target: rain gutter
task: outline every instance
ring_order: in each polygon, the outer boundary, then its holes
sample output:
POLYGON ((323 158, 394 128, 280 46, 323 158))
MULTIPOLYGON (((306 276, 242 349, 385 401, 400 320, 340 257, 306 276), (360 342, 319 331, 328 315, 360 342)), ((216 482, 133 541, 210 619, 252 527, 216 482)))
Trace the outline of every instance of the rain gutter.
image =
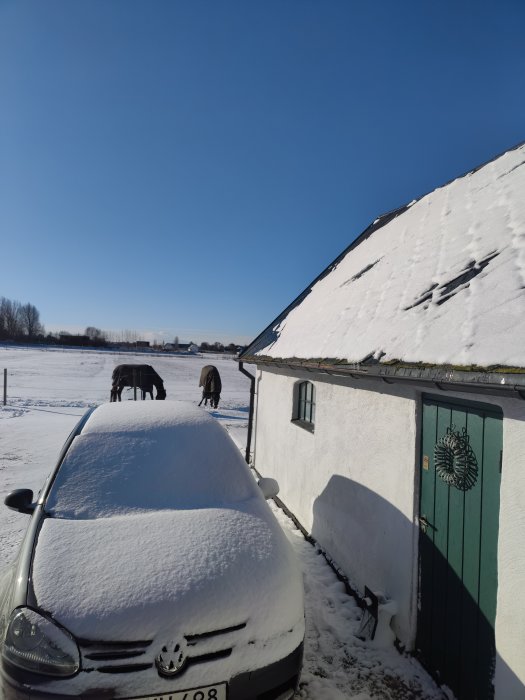
POLYGON ((246 463, 250 464, 250 457, 251 443, 253 424, 254 405, 255 389, 255 376, 243 368, 243 361, 239 361, 239 371, 250 379, 250 402, 249 409, 248 430, 245 457, 246 463))
POLYGON ((471 392, 481 394, 525 400, 525 370, 503 368, 499 371, 470 371, 445 367, 424 367, 401 365, 389 365, 378 363, 372 365, 356 364, 346 364, 338 362, 288 359, 278 359, 256 356, 242 357, 241 366, 243 361, 260 365, 313 372, 335 376, 350 377, 354 379, 368 379, 389 384, 416 384, 423 385, 427 388, 448 391, 471 392))

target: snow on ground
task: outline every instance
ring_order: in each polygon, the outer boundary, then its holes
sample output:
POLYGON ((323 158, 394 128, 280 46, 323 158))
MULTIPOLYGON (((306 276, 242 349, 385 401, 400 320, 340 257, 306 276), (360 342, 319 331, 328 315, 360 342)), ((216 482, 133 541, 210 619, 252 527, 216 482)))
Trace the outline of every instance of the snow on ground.
MULTIPOLYGON (((248 415, 249 381, 238 371, 236 361, 221 357, 132 355, 78 350, 64 351, 10 348, 0 348, 0 370, 8 368, 8 405, 0 407, 0 499, 14 488, 28 487, 37 492, 55 463, 60 447, 86 408, 108 400, 113 366, 126 362, 151 363, 163 379, 169 398, 185 399, 196 404, 200 401, 199 374, 203 365, 212 363, 218 367, 223 383, 221 402, 217 410, 205 409, 225 426, 240 448, 244 448, 248 415)), ((284 514, 274 506, 276 515, 297 552, 303 568, 306 599, 306 624, 305 657, 299 697, 308 700, 435 700, 445 697, 414 659, 400 654, 394 648, 378 649, 368 642, 362 642, 355 636, 362 613, 321 555, 307 542, 284 514)), ((14 558, 28 522, 27 517, 0 506, 0 570, 14 558)), ((124 391, 123 399, 132 398, 132 391, 124 391)))
POLYGON ((353 598, 346 593, 344 585, 336 576, 318 549, 305 540, 301 532, 295 528, 287 516, 274 505, 274 511, 298 554, 304 573, 306 619, 305 658, 298 697, 310 700, 436 700, 448 697, 436 685, 415 659, 397 652, 394 647, 386 648, 375 648, 372 643, 362 641, 355 636, 359 629, 362 613, 353 598))

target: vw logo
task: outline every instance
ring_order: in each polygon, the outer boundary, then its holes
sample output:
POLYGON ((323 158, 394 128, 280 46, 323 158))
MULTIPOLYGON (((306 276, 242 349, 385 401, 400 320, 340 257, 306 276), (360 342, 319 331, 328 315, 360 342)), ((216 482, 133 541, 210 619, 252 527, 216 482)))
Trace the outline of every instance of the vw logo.
POLYGON ((161 651, 155 659, 156 666, 160 674, 164 676, 170 677, 180 672, 184 667, 187 661, 186 650, 186 641, 183 639, 178 642, 170 642, 162 647, 161 651))

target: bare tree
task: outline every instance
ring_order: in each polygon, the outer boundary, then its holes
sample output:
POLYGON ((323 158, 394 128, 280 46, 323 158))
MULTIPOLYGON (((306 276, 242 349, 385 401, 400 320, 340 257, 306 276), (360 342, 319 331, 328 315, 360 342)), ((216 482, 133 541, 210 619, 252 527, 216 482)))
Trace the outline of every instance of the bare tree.
POLYGON ((6 298, 2 298, 0 305, 0 315, 2 319, 2 329, 7 338, 15 338, 21 335, 23 331, 21 317, 21 306, 20 302, 10 300, 6 298))
POLYGON ((40 316, 39 312, 35 306, 29 303, 26 304, 19 307, 19 317, 23 332, 30 338, 33 338, 45 331, 40 321, 40 316))
POLYGON ((7 335, 4 313, 4 305, 6 300, 4 297, 0 298, 0 338, 5 338, 7 335))
POLYGON ((135 331, 128 329, 126 329, 122 331, 122 338, 124 342, 133 343, 137 342, 139 340, 138 333, 135 331))
POLYGON ((103 334, 101 330, 95 327, 86 327, 85 331, 85 335, 92 340, 98 340, 102 338, 103 334))
POLYGON ((95 327, 90 326, 85 328, 85 334, 89 339, 90 344, 94 346, 101 346, 106 344, 106 337, 105 332, 100 329, 95 327))

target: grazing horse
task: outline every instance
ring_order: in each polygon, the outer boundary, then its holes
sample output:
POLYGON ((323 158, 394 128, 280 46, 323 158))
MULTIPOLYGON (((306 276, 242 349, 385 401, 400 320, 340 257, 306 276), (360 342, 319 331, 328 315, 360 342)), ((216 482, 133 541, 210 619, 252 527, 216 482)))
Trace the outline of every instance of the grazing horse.
POLYGON ((140 389, 142 398, 144 401, 148 392, 153 400, 153 385, 156 389, 156 400, 164 400, 166 397, 166 393, 162 379, 150 365, 136 364, 123 364, 115 367, 112 374, 112 382, 110 402, 121 401, 121 395, 124 387, 136 387, 140 389))
POLYGON ((202 398, 199 404, 199 407, 203 401, 206 406, 209 399, 212 408, 217 408, 219 403, 222 386, 220 375, 216 367, 212 365, 207 365, 202 368, 201 373, 199 387, 203 387, 202 398))

